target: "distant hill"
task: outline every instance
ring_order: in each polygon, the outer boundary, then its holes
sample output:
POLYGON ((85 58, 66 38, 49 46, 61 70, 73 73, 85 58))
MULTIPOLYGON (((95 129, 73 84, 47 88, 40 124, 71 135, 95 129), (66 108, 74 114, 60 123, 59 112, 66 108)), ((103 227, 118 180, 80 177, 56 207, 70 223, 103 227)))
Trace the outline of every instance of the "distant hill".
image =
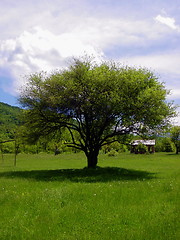
POLYGON ((20 118, 21 112, 22 110, 18 107, 11 106, 2 102, 0 102, 0 140, 3 141, 14 138, 14 133, 16 128, 20 123, 20 118))

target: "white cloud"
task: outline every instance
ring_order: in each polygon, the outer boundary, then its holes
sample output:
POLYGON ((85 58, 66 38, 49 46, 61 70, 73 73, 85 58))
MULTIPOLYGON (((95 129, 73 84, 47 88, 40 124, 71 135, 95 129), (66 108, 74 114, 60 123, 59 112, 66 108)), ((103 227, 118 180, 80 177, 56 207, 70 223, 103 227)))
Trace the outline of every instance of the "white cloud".
POLYGON ((22 84, 23 80, 22 75, 28 74, 32 72, 39 71, 50 71, 61 67, 66 65, 66 61, 69 57, 73 56, 78 57, 85 54, 92 55, 98 59, 101 58, 102 53, 97 51, 91 44, 85 43, 74 34, 72 33, 66 33, 59 35, 55 35, 51 32, 43 29, 39 27, 35 27, 30 31, 24 31, 19 37, 15 39, 11 39, 4 41, 0 43, 0 75, 6 68, 6 72, 10 72, 12 79, 13 77, 14 85, 10 87, 15 91, 22 84))
MULTIPOLYGON (((110 48, 115 45, 122 47, 125 46, 144 46, 149 43, 152 44, 154 39, 159 39, 159 33, 156 24, 150 28, 151 22, 132 21, 124 21, 121 19, 107 19, 103 18, 98 21, 92 18, 89 18, 71 31, 55 34, 49 30, 38 27, 31 28, 31 30, 25 31, 18 37, 6 40, 0 42, 0 71, 6 68, 6 72, 10 72, 14 82, 13 90, 20 85, 23 80, 22 76, 29 73, 42 70, 49 71, 66 65, 66 60, 72 56, 80 56, 86 54, 95 56, 98 58, 103 55, 104 50, 110 48)), ((156 70, 160 73, 164 73, 180 75, 180 70, 179 66, 180 58, 180 52, 171 52, 147 55, 132 56, 128 59, 122 58, 121 61, 127 61, 128 64, 135 65, 142 65, 156 70)))
POLYGON ((111 18, 88 18, 83 22, 78 25, 73 29, 73 33, 74 33, 80 38, 84 40, 89 43, 93 44, 97 46, 101 46, 102 49, 108 48, 115 45, 124 46, 146 46, 150 43, 151 45, 153 41, 158 40, 167 32, 155 24, 153 20, 150 19, 145 21, 117 18, 111 18))
POLYGON ((13 91, 20 85, 23 80, 21 80, 23 75, 33 72, 42 70, 49 71, 55 68, 65 66, 67 58, 74 56, 80 56, 85 54, 92 55, 98 58, 103 55, 104 50, 117 45, 122 46, 142 46, 147 44, 147 41, 152 41, 153 39, 158 37, 156 26, 150 28, 150 22, 134 21, 119 19, 102 18, 100 19, 90 17, 85 18, 83 22, 80 16, 79 24, 76 24, 73 29, 71 24, 67 27, 67 31, 62 31, 55 34, 54 31, 50 31, 45 28, 39 27, 34 27, 24 31, 17 37, 5 40, 0 42, 0 70, 5 69, 10 73, 14 83, 13 87, 13 91))
POLYGON ((169 99, 175 100, 176 99, 180 99, 180 85, 179 88, 174 88, 171 92, 171 96, 170 94, 169 99))
POLYGON ((179 106, 176 110, 177 116, 172 119, 172 124, 175 125, 176 125, 180 126, 180 108, 179 106))
POLYGON ((132 56, 128 58, 121 58, 120 61, 131 65, 135 65, 149 68, 156 71, 157 73, 170 74, 176 76, 180 76, 180 70, 179 66, 180 58, 180 51, 176 50, 178 51, 165 51, 147 55, 142 55, 132 56))
POLYGON ((180 28, 180 27, 175 24, 175 22, 176 22, 174 18, 166 17, 164 17, 160 15, 156 16, 155 20, 156 20, 161 23, 164 24, 174 30, 178 30, 179 32, 180 28))

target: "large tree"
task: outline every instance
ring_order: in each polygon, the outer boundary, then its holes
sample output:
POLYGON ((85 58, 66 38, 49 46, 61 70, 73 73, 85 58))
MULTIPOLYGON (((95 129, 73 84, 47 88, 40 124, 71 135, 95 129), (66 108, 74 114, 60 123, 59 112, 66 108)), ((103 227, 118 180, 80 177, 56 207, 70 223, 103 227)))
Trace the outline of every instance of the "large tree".
POLYGON ((170 132, 171 139, 174 144, 176 148, 176 154, 178 154, 180 150, 180 126, 173 126, 171 130, 171 134, 170 132))
POLYGON ((164 127, 169 121, 170 117, 174 116, 174 109, 172 104, 166 102, 166 96, 169 92, 165 88, 164 84, 160 83, 155 75, 147 69, 123 66, 113 62, 103 62, 99 64, 86 60, 82 60, 74 59, 73 63, 68 68, 55 72, 50 75, 42 73, 33 74, 28 77, 28 83, 21 93, 19 100, 23 107, 27 108, 26 115, 26 125, 27 125, 32 137, 38 138, 39 136, 48 134, 56 131, 60 131, 65 128, 70 132, 72 140, 68 145, 84 151, 87 158, 88 166, 93 168, 97 166, 99 152, 102 146, 115 140, 115 136, 129 134, 134 132, 139 133, 151 132, 164 127))

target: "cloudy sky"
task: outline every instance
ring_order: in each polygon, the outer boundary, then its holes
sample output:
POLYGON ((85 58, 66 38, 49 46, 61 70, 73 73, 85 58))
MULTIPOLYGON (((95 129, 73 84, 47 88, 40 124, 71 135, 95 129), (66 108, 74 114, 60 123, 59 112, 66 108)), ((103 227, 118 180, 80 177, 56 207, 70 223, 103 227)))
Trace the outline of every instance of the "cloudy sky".
MULTIPOLYGON (((16 98, 18 94, 18 90, 24 84, 25 76, 31 73, 43 70, 49 71, 66 66, 68 61, 71 56, 80 56, 85 54, 94 55, 97 59, 111 59, 116 60, 128 65, 147 67, 152 70, 159 76, 159 80, 165 82, 166 88, 173 90, 168 99, 173 100, 176 104, 180 104, 180 0, 154 0, 153 3, 149 0, 25 0, 0 0, 0 55, 0 101, 13 105, 17 105, 16 98)), ((180 126, 180 115, 176 120, 180 126)))

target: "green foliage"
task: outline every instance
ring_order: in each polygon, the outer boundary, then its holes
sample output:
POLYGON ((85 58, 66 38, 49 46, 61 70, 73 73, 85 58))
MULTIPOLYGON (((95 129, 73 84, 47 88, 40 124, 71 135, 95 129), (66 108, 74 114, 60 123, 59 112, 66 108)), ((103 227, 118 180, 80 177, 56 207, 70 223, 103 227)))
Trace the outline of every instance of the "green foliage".
POLYGON ((111 150, 106 154, 110 157, 113 157, 118 155, 118 152, 116 150, 113 149, 111 150))
POLYGON ((147 146, 143 145, 145 144, 139 143, 136 148, 136 152, 142 154, 149 152, 148 151, 148 150, 147 146))
POLYGON ((155 152, 163 152, 162 142, 160 141, 156 141, 155 150, 155 152))
POLYGON ((7 104, 0 102, 0 141, 5 141, 10 139, 14 139, 15 137, 15 132, 17 128, 17 126, 19 126, 21 122, 20 117, 22 111, 20 108, 11 106, 7 104))
POLYGON ((171 134, 171 140, 174 144, 176 148, 176 154, 178 154, 180 150, 180 126, 174 126, 173 128, 172 126, 171 132, 170 136, 171 134))
POLYGON ((19 101, 27 109, 25 119, 29 131, 28 135, 31 140, 36 141, 41 135, 46 136, 54 132, 68 130, 72 140, 67 145, 83 151, 86 155, 89 167, 95 167, 98 160, 98 155, 101 148, 105 143, 110 143, 114 137, 130 134, 134 132, 143 133, 155 131, 164 127, 169 122, 169 118, 174 116, 174 108, 171 104, 166 102, 166 96, 168 92, 163 84, 158 81, 156 76, 150 71, 146 69, 123 66, 117 63, 111 62, 104 62, 100 64, 93 63, 88 60, 79 60, 75 59, 72 65, 67 69, 59 71, 47 76, 42 73, 29 75, 28 84, 24 90, 23 88, 19 101))
POLYGON ((118 152, 125 152, 126 150, 126 146, 118 142, 114 142, 110 144, 111 148, 118 152))
POLYGON ((174 147, 172 142, 170 138, 166 137, 160 137, 156 139, 155 151, 158 152, 172 152, 174 151, 174 147))
POLYGON ((15 151, 15 143, 13 142, 7 142, 2 144, 1 143, 0 151, 1 149, 2 153, 14 153, 15 151))
POLYGON ((127 150, 127 149, 126 145, 120 143, 116 141, 117 142, 115 142, 108 144, 107 144, 102 147, 102 151, 105 153, 107 153, 113 150, 120 153, 128 151, 127 150))
POLYGON ((163 148, 163 152, 173 152, 173 145, 170 139, 169 138, 165 138, 162 140, 163 148))

